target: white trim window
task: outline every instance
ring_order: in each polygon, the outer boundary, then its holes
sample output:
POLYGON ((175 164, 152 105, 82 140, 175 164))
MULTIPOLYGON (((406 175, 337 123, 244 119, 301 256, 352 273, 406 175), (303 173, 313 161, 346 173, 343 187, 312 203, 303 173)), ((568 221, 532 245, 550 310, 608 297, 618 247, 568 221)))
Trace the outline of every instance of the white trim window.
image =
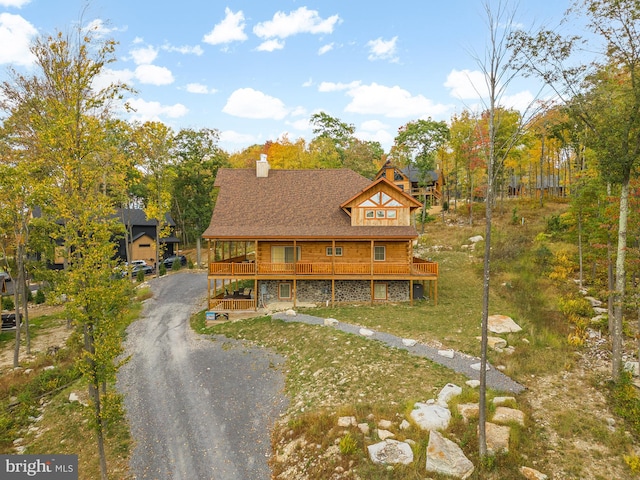
POLYGON ((384 246, 374 246, 374 261, 385 261, 386 259, 386 247, 384 246))
MULTIPOLYGON (((335 249, 335 256, 342 256, 343 254, 343 250, 341 246, 336 246, 335 249)), ((333 256, 333 248, 331 247, 326 247, 326 256, 333 256)))
POLYGON ((278 298, 281 299, 291 299, 292 295, 291 294, 291 284, 289 283, 279 283, 278 286, 278 298))
POLYGON ((383 283, 378 282, 374 283, 374 300, 387 300, 388 298, 388 287, 387 283, 383 283))

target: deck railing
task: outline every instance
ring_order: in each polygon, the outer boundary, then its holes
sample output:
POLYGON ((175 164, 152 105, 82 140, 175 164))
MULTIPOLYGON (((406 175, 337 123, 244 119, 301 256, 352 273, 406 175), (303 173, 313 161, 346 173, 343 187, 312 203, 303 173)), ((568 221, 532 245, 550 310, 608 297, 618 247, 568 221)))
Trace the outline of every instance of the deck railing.
POLYGON ((368 263, 310 263, 306 262, 288 263, 247 263, 215 262, 209 264, 209 274, 223 276, 284 275, 337 275, 357 275, 392 276, 399 275, 438 276, 438 263, 415 258, 412 263, 382 263, 377 262, 372 265, 368 263))
POLYGON ((256 299, 244 299, 222 298, 211 298, 209 301, 209 308, 212 310, 228 310, 232 311, 239 310, 254 310, 256 306, 256 299))

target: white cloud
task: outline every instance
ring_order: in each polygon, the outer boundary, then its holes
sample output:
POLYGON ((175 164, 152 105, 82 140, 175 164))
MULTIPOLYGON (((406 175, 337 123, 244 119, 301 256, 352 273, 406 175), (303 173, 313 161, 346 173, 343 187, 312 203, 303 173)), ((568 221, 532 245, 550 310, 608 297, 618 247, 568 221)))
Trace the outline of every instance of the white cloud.
POLYGON ((398 37, 396 36, 390 40, 386 41, 380 37, 374 40, 368 41, 367 46, 369 47, 370 53, 368 59, 372 61, 377 60, 388 60, 392 62, 398 62, 396 45, 398 37))
POLYGON ((346 90, 350 90, 358 87, 362 83, 359 81, 352 81, 354 82, 346 83, 322 82, 321 83, 318 88, 318 92, 329 92, 346 90))
POLYGON ((465 70, 459 71, 454 69, 449 74, 444 84, 444 86, 450 90, 450 95, 455 98, 462 100, 475 100, 487 97, 488 92, 484 74, 480 71, 475 71, 465 70))
POLYGON ((21 8, 23 6, 29 3, 32 0, 0 0, 0 6, 9 7, 21 8))
POLYGON ((329 51, 333 50, 334 46, 334 43, 330 43, 323 46, 318 50, 318 55, 322 55, 329 52, 329 51))
POLYGON ((292 122, 287 122, 287 124, 291 126, 295 129, 299 131, 309 131, 311 128, 309 121, 309 119, 305 118, 304 119, 300 119, 292 122))
POLYGON ((261 51, 266 51, 271 52, 276 50, 280 50, 284 48, 284 44, 285 43, 280 40, 276 39, 272 39, 264 42, 258 46, 256 50, 261 51))
POLYGON ((193 54, 197 56, 203 55, 204 51, 199 45, 191 46, 186 46, 188 45, 178 47, 168 44, 162 46, 163 50, 170 52, 175 52, 183 54, 193 54))
POLYGON ((244 15, 242 11, 234 13, 227 7, 225 9, 225 18, 219 23, 214 26, 213 30, 203 37, 204 42, 212 45, 225 44, 237 41, 244 41, 248 38, 244 31, 245 26, 244 19, 244 15))
POLYGON ((200 94, 205 94, 216 93, 217 91, 218 90, 212 88, 210 89, 205 85, 198 83, 189 83, 186 87, 187 92, 191 93, 200 94))
POLYGON ((503 106, 507 108, 512 108, 521 112, 525 112, 527 109, 531 109, 535 99, 533 94, 530 91, 526 90, 512 95, 506 95, 501 98, 499 103, 503 106))
POLYGON ((93 79, 92 87, 97 90, 100 90, 107 87, 112 84, 123 83, 130 85, 135 76, 134 72, 128 69, 120 70, 115 70, 107 68, 102 68, 98 76, 93 79))
POLYGON ((33 65, 35 58, 29 49, 32 40, 38 33, 35 27, 21 16, 7 13, 0 13, 0 46, 0 64, 12 64, 26 66, 33 65))
POLYGON ((158 54, 158 50, 152 46, 146 46, 148 47, 139 48, 131 50, 130 53, 132 57, 134 62, 138 65, 151 64, 157 58, 158 54))
POLYGON ((451 108, 449 105, 435 104, 430 100, 421 95, 414 95, 398 86, 389 87, 375 83, 368 85, 360 85, 350 89, 347 93, 353 100, 345 107, 345 111, 354 113, 382 115, 393 118, 437 116, 446 112, 451 108))
POLYGON ((113 32, 119 30, 115 28, 109 28, 105 22, 101 19, 94 19, 85 26, 84 29, 85 31, 93 33, 96 37, 103 37, 107 36, 113 32))
POLYGON ((148 84, 160 86, 161 85, 167 85, 173 83, 174 79, 173 75, 169 69, 154 65, 140 65, 134 70, 135 78, 144 84, 148 84))
POLYGON ((163 105, 155 101, 144 101, 146 100, 136 98, 128 101, 129 104, 135 111, 132 116, 133 119, 141 122, 148 121, 161 121, 161 117, 178 118, 185 116, 188 112, 188 108, 179 103, 172 105, 163 105))
POLYGON ((272 20, 259 23, 253 28, 253 33, 260 38, 272 38, 277 37, 283 39, 300 33, 323 34, 327 34, 332 33, 335 25, 341 21, 339 15, 334 15, 326 19, 322 19, 316 10, 310 10, 305 7, 301 7, 296 10, 286 14, 280 11, 275 13, 272 20))
POLYGON ((304 87, 311 87, 313 85, 313 81, 312 78, 310 78, 301 85, 304 87))
POLYGON ((244 134, 236 132, 232 130, 228 130, 220 132, 220 141, 222 142, 236 144, 240 144, 244 145, 257 143, 258 139, 256 136, 249 134, 244 134))
POLYGON ((356 137, 363 141, 378 141, 384 148, 388 148, 394 143, 394 135, 389 132, 390 126, 378 120, 370 120, 362 123, 356 133, 356 137))
POLYGON ((288 114, 287 109, 282 101, 274 97, 269 96, 259 91, 249 88, 242 88, 233 92, 229 97, 226 104, 223 109, 223 112, 235 116, 244 118, 261 119, 272 119, 281 120, 288 114))

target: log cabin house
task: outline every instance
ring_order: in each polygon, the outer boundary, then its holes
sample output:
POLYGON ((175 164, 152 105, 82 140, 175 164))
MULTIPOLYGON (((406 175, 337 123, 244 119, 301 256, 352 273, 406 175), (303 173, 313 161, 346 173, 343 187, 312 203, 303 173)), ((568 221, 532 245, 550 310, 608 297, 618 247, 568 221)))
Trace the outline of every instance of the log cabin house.
POLYGON ((443 190, 444 180, 441 172, 434 170, 428 171, 423 178, 418 169, 414 166, 409 166, 401 169, 391 164, 388 160, 377 173, 374 179, 385 178, 402 190, 422 202, 426 196, 428 205, 439 205, 443 195, 443 190))
POLYGON ((329 304, 363 302, 412 302, 417 298, 423 298, 427 286, 429 298, 437 301, 438 264, 413 257, 413 245, 418 236, 415 228, 411 223, 411 213, 422 205, 385 178, 372 181, 348 169, 306 170, 271 170, 264 155, 254 169, 219 169, 214 186, 219 189, 210 224, 202 236, 209 244, 208 296, 209 310, 219 312, 265 308, 272 302, 329 304))

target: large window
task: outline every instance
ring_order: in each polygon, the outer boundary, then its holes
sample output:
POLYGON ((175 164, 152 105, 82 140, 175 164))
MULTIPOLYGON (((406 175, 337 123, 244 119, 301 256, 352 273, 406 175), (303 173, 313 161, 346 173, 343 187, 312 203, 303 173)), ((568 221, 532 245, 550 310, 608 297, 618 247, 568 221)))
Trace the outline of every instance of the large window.
MULTIPOLYGON (((271 253, 271 259, 272 263, 294 263, 294 246, 272 246, 271 253)), ((297 257, 295 261, 300 261, 301 255, 301 250, 300 246, 296 246, 297 253, 297 257)))
POLYGON ((386 257, 386 250, 385 246, 374 246, 374 260, 377 261, 385 261, 386 257))
MULTIPOLYGON (((342 256, 342 248, 341 246, 337 246, 336 248, 335 246, 335 256, 342 256)), ((332 256, 334 255, 333 248, 331 247, 326 247, 326 256, 332 256)))

